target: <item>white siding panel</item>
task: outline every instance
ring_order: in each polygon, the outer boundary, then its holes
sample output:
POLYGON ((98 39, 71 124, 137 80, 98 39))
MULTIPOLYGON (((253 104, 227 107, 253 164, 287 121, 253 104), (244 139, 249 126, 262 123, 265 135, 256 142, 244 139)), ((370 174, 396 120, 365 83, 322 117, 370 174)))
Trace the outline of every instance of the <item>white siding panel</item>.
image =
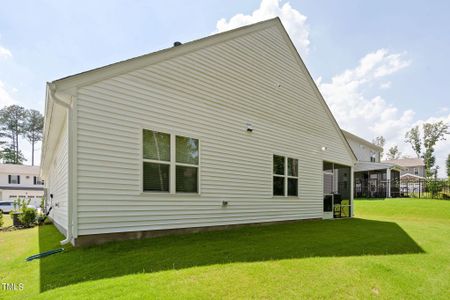
POLYGON ((273 27, 171 59, 78 89, 77 182, 79 235, 127 231, 165 229, 315 218, 322 218, 322 161, 327 160, 348 165, 352 165, 352 158, 323 105, 317 97, 309 79, 302 71, 278 28, 273 27), (140 192, 141 168, 141 128, 151 129, 200 138, 200 195, 176 195, 144 193, 140 192), (299 159, 299 197, 272 197, 272 158, 273 154, 285 155, 299 159), (253 124, 254 133, 245 132, 248 121, 253 124), (221 207, 224 199, 230 203, 227 207, 221 207))
POLYGON ((65 126, 61 130, 60 136, 54 151, 54 155, 48 171, 48 178, 45 182, 46 188, 47 188, 48 200, 53 208, 50 214, 51 219, 66 231, 67 231, 68 218, 68 137, 67 122, 64 122, 65 126), (53 199, 50 198, 50 194, 53 194, 53 199))
POLYGON ((370 147, 364 144, 364 145, 354 140, 350 137, 347 137, 348 142, 350 146, 355 154, 358 160, 358 161, 365 162, 370 162, 372 154, 376 154, 376 162, 380 162, 379 155, 380 155, 379 151, 375 148, 370 147))

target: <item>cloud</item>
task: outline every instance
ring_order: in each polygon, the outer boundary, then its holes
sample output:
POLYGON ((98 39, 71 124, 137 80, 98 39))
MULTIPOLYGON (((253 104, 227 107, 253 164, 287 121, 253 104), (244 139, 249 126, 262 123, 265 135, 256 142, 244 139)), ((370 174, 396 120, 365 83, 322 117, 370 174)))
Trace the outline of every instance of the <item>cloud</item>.
POLYGON ((391 86, 391 82, 389 81, 385 82, 384 82, 380 84, 380 89, 389 89, 391 86))
POLYGON ((7 90, 3 82, 0 79, 0 108, 5 107, 3 106, 10 105, 16 103, 16 101, 15 100, 7 90))
POLYGON ((273 18, 278 16, 281 20, 294 43, 298 51, 302 54, 307 54, 309 49, 310 42, 309 37, 309 29, 306 23, 307 17, 302 14, 291 6, 289 2, 286 3, 280 6, 280 0, 262 0, 258 9, 254 10, 251 14, 247 15, 240 13, 233 16, 228 21, 224 18, 219 20, 216 25, 216 32, 220 32, 229 30, 246 25, 273 18))
POLYGON ((4 47, 0 46, 0 59, 7 59, 12 57, 12 54, 10 50, 4 47))
POLYGON ((387 49, 380 49, 364 56, 355 68, 346 70, 336 76, 332 77, 331 82, 322 82, 321 78, 317 82, 319 88, 341 126, 347 129, 363 136, 374 136, 383 135, 387 139, 392 138, 396 135, 395 131, 402 130, 406 124, 410 124, 414 116, 414 112, 410 110, 401 112, 394 106, 380 96, 368 97, 365 93, 365 87, 370 86, 381 80, 385 81, 385 77, 401 70, 409 65, 410 61, 406 59, 406 53, 396 54, 391 54, 387 49))
MULTIPOLYGON (((341 127, 370 141, 375 137, 381 135, 386 138, 385 150, 396 144, 404 155, 415 157, 410 145, 404 142, 405 133, 413 126, 422 124, 426 122, 435 122, 441 120, 450 124, 450 114, 444 109, 437 114, 445 114, 438 117, 431 117, 425 120, 416 120, 414 110, 400 110, 390 101, 378 95, 369 97, 366 91, 366 87, 377 86, 381 89, 389 88, 392 81, 387 81, 387 77, 409 66, 411 62, 407 57, 407 53, 391 53, 385 49, 380 49, 364 56, 356 67, 344 71, 331 78, 330 82, 326 82, 320 77, 315 81, 341 127)), ((440 166, 439 176, 445 176, 445 160, 450 151, 450 142, 442 141, 435 146, 436 164, 440 166)))

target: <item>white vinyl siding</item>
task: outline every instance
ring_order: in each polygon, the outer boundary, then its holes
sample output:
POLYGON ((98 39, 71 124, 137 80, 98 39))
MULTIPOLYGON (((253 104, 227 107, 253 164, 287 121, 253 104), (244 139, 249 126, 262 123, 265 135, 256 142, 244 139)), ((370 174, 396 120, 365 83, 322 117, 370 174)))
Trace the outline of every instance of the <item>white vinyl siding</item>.
POLYGON ((365 144, 364 145, 355 140, 354 140, 349 136, 347 136, 347 140, 349 144, 356 156, 358 160, 358 161, 365 162, 380 162, 380 154, 378 150, 374 147, 371 147, 365 144))
POLYGON ((48 172, 48 179, 44 182, 47 189, 47 202, 52 209, 50 216, 54 222, 58 224, 58 229, 62 229, 67 232, 68 218, 67 220, 68 214, 68 137, 67 124, 66 122, 60 133, 59 139, 54 151, 54 156, 48 172), (52 193, 53 199, 49 198, 52 193))
POLYGON ((322 218, 322 164, 324 159, 349 166, 354 162, 343 140, 313 88, 306 72, 300 68, 292 51, 278 27, 274 26, 269 28, 220 43, 131 72, 80 88, 77 97, 77 155, 78 235, 143 230, 151 230, 317 218, 322 218), (201 142, 201 159, 199 163, 199 194, 143 193, 140 181, 142 158, 142 127, 175 135, 198 138, 201 142), (275 199, 272 194, 272 153, 282 153, 299 159, 299 198, 280 197, 275 199), (254 132, 247 132, 247 123, 252 123, 254 132), (228 201, 228 205, 223 208, 222 201, 228 201))

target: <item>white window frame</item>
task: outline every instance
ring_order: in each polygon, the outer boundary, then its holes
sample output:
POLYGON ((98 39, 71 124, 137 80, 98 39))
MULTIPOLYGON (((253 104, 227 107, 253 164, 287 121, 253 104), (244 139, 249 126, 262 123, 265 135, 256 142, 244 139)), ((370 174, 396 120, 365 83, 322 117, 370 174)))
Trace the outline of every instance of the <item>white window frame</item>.
POLYGON ((140 157, 141 161, 140 166, 140 194, 150 195, 154 194, 165 195, 190 195, 197 196, 201 194, 200 169, 201 171, 201 140, 199 137, 189 133, 175 132, 175 131, 157 128, 141 127, 140 130, 140 157), (144 130, 146 130, 168 134, 170 137, 170 161, 165 161, 146 159, 144 158, 143 147, 143 136, 144 130), (165 164, 169 165, 169 191, 145 191, 143 185, 143 166, 144 162, 165 164), (176 136, 190 138, 198 140, 198 148, 199 156, 197 165, 176 162, 176 136), (197 192, 176 192, 176 166, 197 167, 197 192))
POLYGON ((299 196, 299 163, 298 165, 299 159, 294 157, 293 157, 289 155, 285 155, 279 154, 274 153, 273 155, 272 153, 272 196, 275 197, 283 197, 298 198, 299 196), (284 195, 274 195, 273 184, 273 177, 277 177, 284 178, 284 195), (274 160, 274 156, 279 156, 284 158, 284 173, 283 175, 277 174, 274 173, 273 168, 274 160), (289 157, 291 159, 297 160, 297 176, 289 176, 288 173, 288 161, 289 157), (288 180, 289 178, 293 179, 297 179, 297 195, 293 196, 292 195, 288 195, 288 180))

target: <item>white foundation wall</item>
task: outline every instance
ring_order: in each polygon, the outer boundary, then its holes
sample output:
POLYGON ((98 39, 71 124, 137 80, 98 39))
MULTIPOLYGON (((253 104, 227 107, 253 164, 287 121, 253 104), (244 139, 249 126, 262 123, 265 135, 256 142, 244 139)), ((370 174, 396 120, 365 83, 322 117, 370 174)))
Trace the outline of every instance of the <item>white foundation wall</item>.
POLYGON ((181 228, 317 218, 322 218, 323 194, 323 179, 322 164, 324 160, 351 166, 354 160, 342 136, 316 93, 305 69, 299 66, 296 56, 280 29, 275 26, 154 64, 141 69, 78 89, 76 111, 77 119, 76 153, 77 219, 78 235, 119 232, 181 228), (179 194, 143 193, 141 189, 142 128, 198 138, 200 142, 200 195, 179 194), (299 159, 299 197, 272 197, 272 158, 276 154, 299 159), (246 123, 252 123, 254 130, 251 134, 246 131, 246 123), (222 201, 228 201, 228 206, 222 208, 222 201))

